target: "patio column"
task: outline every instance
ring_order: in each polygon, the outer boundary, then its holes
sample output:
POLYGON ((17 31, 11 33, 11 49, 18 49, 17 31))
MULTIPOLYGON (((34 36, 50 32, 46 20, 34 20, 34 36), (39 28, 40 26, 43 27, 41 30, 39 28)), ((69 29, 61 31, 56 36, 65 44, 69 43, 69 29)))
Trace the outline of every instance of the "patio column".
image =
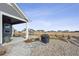
POLYGON ((3 40, 2 36, 3 32, 2 34, 2 13, 0 11, 0 44, 2 44, 2 38, 3 40))
POLYGON ((28 31, 28 23, 26 23, 26 39, 28 39, 29 32, 28 31))

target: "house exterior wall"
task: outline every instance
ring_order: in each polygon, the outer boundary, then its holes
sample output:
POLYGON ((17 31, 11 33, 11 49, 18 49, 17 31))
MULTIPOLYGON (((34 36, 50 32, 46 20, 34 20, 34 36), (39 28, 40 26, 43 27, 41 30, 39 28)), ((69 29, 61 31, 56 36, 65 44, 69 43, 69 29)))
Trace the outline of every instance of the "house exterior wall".
MULTIPOLYGON (((12 21, 14 21, 19 20, 17 21, 24 21, 22 22, 27 23, 27 20, 23 15, 22 17, 22 13, 19 11, 20 12, 16 11, 20 9, 15 10, 17 9, 12 6, 6 3, 1 3, 0 6, 0 34, 1 32, 0 37, 0 44, 4 43, 3 42, 3 18, 2 20, 3 15, 5 15, 12 18, 12 21), (13 20, 15 19, 14 18, 16 19, 17 20, 13 20), (20 15, 20 13, 21 13, 21 14, 20 15)), ((27 24, 26 25, 26 29, 27 27, 26 34, 26 40, 28 37, 28 31, 27 24)), ((6 18, 5 20, 7 20, 6 18)), ((18 24, 17 22, 16 24, 18 24)))
POLYGON ((16 10, 10 5, 6 3, 0 3, 0 11, 4 12, 17 17, 24 19, 25 18, 16 11, 18 10, 16 10))
POLYGON ((0 44, 2 44, 2 15, 0 11, 0 44))

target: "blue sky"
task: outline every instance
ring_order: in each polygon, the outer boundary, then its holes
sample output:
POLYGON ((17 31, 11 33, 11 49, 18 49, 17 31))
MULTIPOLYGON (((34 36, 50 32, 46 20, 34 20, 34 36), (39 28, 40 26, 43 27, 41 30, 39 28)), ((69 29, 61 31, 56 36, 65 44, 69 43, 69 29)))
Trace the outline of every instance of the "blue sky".
MULTIPOLYGON (((45 3, 41 4, 43 3, 36 3, 38 4, 32 3, 19 3, 18 5, 24 13, 26 17, 28 17, 30 20, 28 26, 29 24, 29 28, 37 30, 47 30, 45 31, 52 30, 57 30, 55 31, 60 30, 69 30, 74 31, 75 30, 79 30, 79 4, 69 4, 65 3, 67 4, 62 3, 64 4, 50 3, 52 4, 48 3, 47 4, 45 3)), ((18 30, 23 30, 25 28, 25 24, 19 24, 21 25, 13 26, 18 30)))

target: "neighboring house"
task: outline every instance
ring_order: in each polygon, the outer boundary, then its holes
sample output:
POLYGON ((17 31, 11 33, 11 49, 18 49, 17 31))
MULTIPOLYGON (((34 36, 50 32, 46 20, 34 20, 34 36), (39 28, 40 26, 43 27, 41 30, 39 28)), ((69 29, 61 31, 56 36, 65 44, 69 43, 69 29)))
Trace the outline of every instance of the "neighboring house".
MULTIPOLYGON (((23 23, 26 23, 27 24, 28 20, 20 9, 16 4, 12 3, 0 3, 0 44, 11 41, 11 38, 10 40, 12 33, 12 25, 23 23)), ((26 26, 26 40, 28 37, 28 32, 27 25, 26 26)))

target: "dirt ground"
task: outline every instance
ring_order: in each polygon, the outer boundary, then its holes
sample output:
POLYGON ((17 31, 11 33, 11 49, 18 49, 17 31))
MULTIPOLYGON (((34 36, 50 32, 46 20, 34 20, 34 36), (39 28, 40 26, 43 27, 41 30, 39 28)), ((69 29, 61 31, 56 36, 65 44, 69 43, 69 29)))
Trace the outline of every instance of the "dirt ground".
MULTIPOLYGON (((32 42, 30 43, 26 43, 23 41, 18 42, 14 43, 10 43, 7 47, 7 51, 5 55, 3 56, 79 56, 79 41, 76 39, 73 38, 67 41, 67 42, 62 40, 50 39, 49 43, 47 44, 45 44, 39 41, 32 42)), ((17 39, 21 39, 19 38, 17 37, 17 39)))
POLYGON ((51 41, 47 44, 43 46, 32 48, 32 55, 35 56, 79 56, 79 47, 78 46, 73 44, 69 42, 64 42, 60 40, 49 40, 51 41))

